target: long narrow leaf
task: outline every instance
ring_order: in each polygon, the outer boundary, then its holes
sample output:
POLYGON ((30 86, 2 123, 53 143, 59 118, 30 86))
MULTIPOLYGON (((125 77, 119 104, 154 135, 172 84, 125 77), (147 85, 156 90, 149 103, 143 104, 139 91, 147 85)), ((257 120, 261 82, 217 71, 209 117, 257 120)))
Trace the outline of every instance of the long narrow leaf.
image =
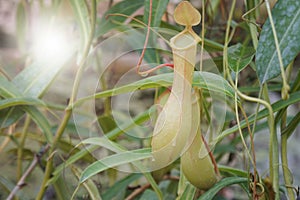
MULTIPOLYGON (((121 154, 119 153, 124 153, 129 152, 122 147, 112 141, 107 139, 108 138, 100 137, 96 137, 94 138, 90 138, 86 139, 81 142, 83 144, 88 144, 97 145, 101 147, 103 147, 112 151, 116 153, 118 153, 114 155, 117 156, 121 154)), ((152 173, 147 172, 143 172, 143 174, 150 184, 156 193, 158 197, 162 197, 162 193, 159 188, 157 184, 151 174, 152 173)), ((106 166, 102 165, 104 164, 98 161, 98 164, 93 163, 98 166, 98 170, 96 165, 95 171, 99 170, 103 171, 106 166)), ((137 167, 140 171, 144 171, 141 169, 144 168, 137 163, 134 163, 135 167, 137 167)), ((132 152, 138 151, 138 152, 143 150, 136 150, 132 152)), ((128 161, 130 164, 132 161, 128 161)), ((135 157, 136 155, 132 156, 135 157)), ((89 168, 91 166, 90 164, 89 168)), ((127 161, 125 161, 126 162, 127 164, 127 161)))
POLYGON ((198 200, 204 200, 213 199, 213 198, 221 189, 233 184, 247 183, 248 182, 248 178, 236 177, 229 177, 221 180, 217 183, 210 189, 202 195, 201 196, 198 200))
POLYGON ((89 35, 91 31, 91 27, 89 15, 88 8, 85 0, 71 0, 70 2, 76 17, 79 24, 82 39, 81 48, 85 47, 88 41, 89 35))
MULTIPOLYGON (((137 90, 141 90, 158 87, 167 87, 171 85, 173 81, 173 73, 159 74, 161 75, 152 76, 130 84, 109 90, 104 91, 91 96, 86 97, 79 100, 76 104, 79 104, 89 99, 97 98, 101 98, 118 95, 119 94, 131 92, 137 90)), ((227 96, 233 98, 234 96, 234 91, 227 81, 220 76, 212 73, 206 72, 198 72, 198 71, 194 73, 193 86, 202 88, 202 89, 216 92, 227 96)))
POLYGON ((4 97, 5 98, 10 98, 17 97, 22 95, 18 88, 12 83, 2 76, 0 76, 0 96, 4 97))
POLYGON ((26 105, 32 105, 41 106, 45 106, 44 102, 41 100, 33 98, 27 97, 22 97, 20 98, 10 98, 2 100, 0 100, 0 110, 3 109, 15 106, 26 105))
POLYGON ((36 107, 30 106, 24 106, 23 109, 26 113, 28 113, 33 120, 42 130, 45 137, 47 141, 47 142, 51 144, 53 141, 53 136, 51 131, 51 127, 47 119, 36 107))
MULTIPOLYGON (((83 185, 88 192, 88 193, 90 197, 90 199, 95 200, 100 200, 102 199, 100 195, 97 187, 93 181, 91 180, 87 180, 87 181, 83 183, 83 185)), ((78 168, 74 166, 72 166, 72 170, 75 175, 77 178, 78 179, 80 178, 81 170, 78 168)))
POLYGON ((80 181, 81 183, 85 181, 90 178, 90 177, 107 169, 118 166, 124 164, 133 163, 133 162, 152 157, 152 155, 149 149, 139 149, 137 150, 129 151, 116 154, 109 156, 94 163, 86 168, 83 172, 81 176, 80 181))
POLYGON ((187 184, 182 194, 183 195, 181 195, 179 200, 194 199, 195 194, 196 190, 196 188, 192 185, 189 183, 187 183, 187 184))
POLYGON ((133 173, 129 175, 117 182, 112 186, 102 195, 103 199, 107 200, 112 199, 118 195, 118 194, 127 189, 128 185, 134 181, 142 177, 142 174, 133 173))
POLYGON ((20 91, 22 91, 23 95, 29 97, 41 97, 45 91, 47 89, 58 74, 60 70, 61 70, 63 65, 69 58, 68 56, 67 56, 62 59, 58 59, 57 61, 53 62, 37 62, 27 67, 16 76, 12 81, 13 84, 17 86, 20 91))
POLYGON ((91 145, 81 150, 73 155, 66 161, 57 167, 55 169, 53 173, 52 173, 53 175, 49 181, 48 181, 47 185, 49 185, 56 181, 57 179, 61 174, 61 172, 72 164, 81 159, 85 156, 92 152, 98 148, 98 146, 95 146, 91 145))
MULTIPOLYGON (((11 180, 9 180, 3 176, 1 174, 0 177, 0 185, 1 189, 3 189, 1 194, 1 198, 4 192, 5 195, 5 193, 9 194, 14 188, 15 187, 15 183, 11 182, 11 180)), ((19 191, 15 196, 23 200, 29 200, 29 198, 27 194, 21 191, 19 191)))

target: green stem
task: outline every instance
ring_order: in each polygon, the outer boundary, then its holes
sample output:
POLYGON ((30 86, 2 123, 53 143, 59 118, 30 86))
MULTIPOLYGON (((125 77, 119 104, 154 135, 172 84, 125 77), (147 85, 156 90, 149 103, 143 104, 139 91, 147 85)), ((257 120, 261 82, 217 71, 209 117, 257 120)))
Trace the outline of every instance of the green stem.
POLYGON ((242 17, 248 24, 250 31, 251 36, 254 49, 257 49, 258 44, 258 40, 257 35, 258 35, 257 26, 255 23, 256 19, 256 15, 255 11, 261 4, 262 3, 258 3, 254 0, 248 0, 246 6, 247 11, 242 17), (249 19, 244 18, 246 17, 244 16, 249 15, 249 19))
POLYGON ((89 53, 93 39, 95 30, 96 10, 96 0, 92 0, 91 11, 91 30, 87 44, 84 50, 84 52, 81 60, 79 66, 74 82, 73 88, 70 99, 69 104, 66 109, 65 112, 63 119, 59 127, 56 132, 53 143, 52 144, 49 151, 49 158, 46 165, 46 168, 41 188, 36 198, 37 200, 41 200, 42 199, 47 186, 47 184, 53 170, 53 155, 55 151, 57 144, 62 136, 70 118, 72 113, 72 106, 75 100, 77 95, 80 82, 83 72, 85 65, 85 63, 89 53))
MULTIPOLYGON (((290 176, 289 165, 288 167, 287 148, 287 142, 289 135, 290 134, 284 134, 283 131, 286 128, 287 124, 287 107, 282 110, 283 114, 281 118, 281 152, 282 168, 285 184, 287 186, 291 186, 292 184, 292 177, 290 176)), ((288 199, 293 200, 295 199, 293 188, 289 187, 286 187, 288 198, 288 199)), ((292 62, 288 67, 287 70, 287 81, 289 82, 291 75, 293 64, 292 62)), ((283 100, 287 100, 289 96, 287 95, 284 96, 285 99, 283 100)))
POLYGON ((17 179, 19 180, 21 177, 23 172, 22 167, 23 166, 22 163, 23 151, 25 142, 27 137, 27 134, 28 130, 27 132, 30 122, 30 118, 31 117, 27 116, 26 117, 22 132, 20 142, 17 153, 17 179))
POLYGON ((230 36, 229 36, 231 24, 232 19, 235 8, 236 2, 236 0, 233 0, 230 11, 229 16, 227 22, 226 32, 225 35, 225 39, 223 53, 223 69, 224 79, 226 79, 226 76, 227 74, 230 75, 228 67, 228 45, 230 40, 230 36))
POLYGON ((278 142, 275 125, 274 113, 272 108, 269 102, 266 85, 264 85, 263 92, 263 96, 268 100, 266 101, 261 99, 248 96, 240 92, 236 86, 233 82, 231 78, 228 73, 229 81, 235 88, 237 94, 242 98, 246 100, 251 102, 255 102, 261 104, 265 106, 269 112, 268 120, 270 135, 270 143, 269 150, 270 148, 269 157, 270 177, 272 181, 273 185, 273 188, 276 194, 276 200, 279 200, 279 157, 278 142))
POLYGON ((202 24, 201 39, 201 44, 200 59, 200 71, 204 70, 203 69, 203 60, 204 46, 205 40, 204 42, 205 32, 205 7, 206 3, 205 5, 205 0, 202 0, 202 24))
MULTIPOLYGON (((111 99, 110 97, 106 97, 104 100, 104 114, 106 115, 110 115, 111 113, 111 99)), ((105 71, 102 69, 100 71, 101 74, 100 79, 101 80, 99 80, 101 84, 101 90, 104 91, 108 89, 105 76, 104 75, 105 71)), ((100 59, 98 54, 96 54, 96 60, 97 66, 101 66, 99 68, 102 68, 100 61, 99 59, 100 59)))
POLYGON ((270 105, 270 101, 269 99, 267 86, 265 83, 263 86, 263 96, 266 101, 267 105, 271 108, 267 108, 269 109, 269 114, 268 121, 270 133, 269 153, 269 165, 270 177, 272 181, 273 189, 276 195, 274 199, 279 200, 279 157, 278 140, 276 131, 274 115, 272 109, 270 105))
MULTIPOLYGON (((281 153, 282 167, 285 184, 287 186, 291 186, 292 184, 292 180, 290 174, 288 163, 287 154, 287 146, 288 134, 281 134, 281 153)), ((287 191, 288 199, 293 200, 295 199, 293 188, 289 187, 286 187, 287 191)), ((285 110, 284 114, 281 120, 281 132, 286 126, 287 111, 285 110)))
POLYGON ((288 95, 290 88, 288 84, 287 79, 285 73, 284 67, 281 54, 280 48, 276 31, 272 16, 271 12, 270 3, 269 5, 269 0, 265 0, 267 11, 270 22, 272 29, 275 44, 278 57, 280 67, 281 71, 282 79, 283 83, 282 92, 282 98, 285 99, 288 95))
MULTIPOLYGON (((72 113, 72 112, 71 108, 70 110, 66 110, 64 115, 63 120, 56 132, 54 140, 50 148, 49 153, 49 157, 47 161, 45 172, 42 184, 39 192, 37 195, 36 200, 41 200, 47 187, 47 183, 50 177, 53 170, 53 155, 55 152, 56 147, 57 143, 60 139, 66 127, 72 113)), ((46 147, 49 148, 49 146, 46 147)))
MULTIPOLYGON (((239 131, 240 136, 244 147, 253 166, 255 170, 256 173, 256 168, 255 163, 252 157, 248 148, 244 139, 244 137, 242 133, 242 128, 241 130, 239 116, 238 107, 237 92, 235 92, 234 103, 235 101, 235 111, 236 119, 239 131)), ((237 89, 238 85, 238 73, 236 73, 235 86, 237 89)))
MULTIPOLYGON (((270 165, 270 175, 272 180, 273 186, 273 188, 276 194, 276 200, 279 200, 279 156, 278 143, 275 126, 275 122, 273 110, 269 102, 270 101, 265 101, 261 99, 250 97, 241 93, 233 82, 231 78, 228 66, 227 49, 228 44, 229 40, 229 33, 231 21, 233 15, 234 7, 236 1, 234 0, 232 4, 227 25, 225 41, 224 49, 223 62, 224 76, 226 79, 226 73, 231 84, 235 89, 238 95, 246 100, 262 104, 263 105, 268 109, 269 113, 268 121, 269 123, 270 137, 270 151, 269 155, 270 165)), ((265 97, 269 97, 267 93, 265 93, 265 97)), ((265 84, 265 90, 267 89, 265 84)))

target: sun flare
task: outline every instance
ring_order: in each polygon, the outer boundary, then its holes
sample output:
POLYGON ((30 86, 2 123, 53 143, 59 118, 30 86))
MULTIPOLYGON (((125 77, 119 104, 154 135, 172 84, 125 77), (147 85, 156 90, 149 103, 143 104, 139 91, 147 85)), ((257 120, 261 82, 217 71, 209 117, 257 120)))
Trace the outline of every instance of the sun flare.
POLYGON ((51 28, 40 28, 34 35, 34 39, 32 49, 32 56, 34 60, 44 62, 52 62, 62 60, 66 57, 70 55, 71 51, 71 44, 68 40, 67 34, 62 31, 62 30, 51 28))

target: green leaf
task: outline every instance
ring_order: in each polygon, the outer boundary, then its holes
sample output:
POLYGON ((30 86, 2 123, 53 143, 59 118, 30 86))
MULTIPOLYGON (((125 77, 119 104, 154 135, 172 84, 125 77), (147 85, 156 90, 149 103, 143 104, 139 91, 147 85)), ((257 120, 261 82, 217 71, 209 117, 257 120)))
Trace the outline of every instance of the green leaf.
POLYGON ((36 97, 41 97, 45 91, 50 85, 54 80, 58 73, 62 68, 63 64, 70 58, 67 55, 66 57, 53 62, 37 62, 27 67, 16 76, 12 81, 12 83, 16 86, 18 86, 19 91, 22 91, 23 96, 38 98, 36 97))
POLYGON ((58 200, 62 200, 71 199, 70 194, 71 193, 65 192, 69 189, 68 188, 66 184, 65 178, 63 177, 59 177, 59 178, 53 185, 53 186, 55 190, 56 199, 58 200))
POLYGON ((143 173, 145 177, 150 184, 153 189, 158 197, 159 199, 163 199, 163 195, 162 192, 154 179, 150 172, 147 172, 143 173))
MULTIPOLYGON (((9 180, 5 177, 1 175, 0 176, 0 186, 1 190, 0 191, 1 191, 0 198, 6 196, 4 195, 8 195, 14 188, 15 186, 15 182, 14 184, 11 180, 9 180)), ((24 200, 28 200, 30 199, 26 193, 22 192, 22 190, 16 193, 15 197, 19 197, 17 198, 24 200)))
MULTIPOLYGON (((169 1, 167 0, 152 0, 152 7, 151 22, 150 26, 153 27, 160 27, 162 17, 164 14, 166 10, 169 1)), ((157 43, 157 36, 156 34, 152 34, 151 30, 148 40, 148 46, 146 51, 144 55, 144 60, 149 63, 161 63, 160 56, 160 55, 157 49, 152 47, 155 47, 157 43)), ((145 0, 144 5, 144 14, 143 19, 144 23, 148 25, 148 21, 150 9, 150 0, 145 0)), ((132 40, 138 42, 143 42, 144 44, 145 39, 141 40, 132 40)), ((144 45, 142 45, 137 45, 137 47, 140 47, 144 45)), ((145 38, 145 33, 144 36, 145 38)))
POLYGON ((120 193, 121 193, 126 190, 129 184, 138 179, 143 176, 141 175, 143 174, 133 173, 129 175, 117 182, 106 191, 102 196, 104 200, 108 200, 112 199, 118 195, 120 193))
POLYGON ((150 149, 140 149, 136 150, 123 152, 109 156, 100 160, 95 162, 87 167, 83 172, 81 176, 80 181, 81 183, 85 181, 94 175, 103 171, 107 169, 115 167, 120 165, 134 162, 140 160, 148 158, 151 158, 152 156, 150 149))
MULTIPOLYGON (((0 127, 2 128, 6 127, 10 125, 19 119, 24 113, 24 111, 20 109, 11 108, 7 108, 7 109, 0 110, 0 127)), ((0 96, 4 97, 5 98, 12 98, 22 96, 21 92, 19 91, 17 87, 5 78, 2 76, 0 76, 0 96)))
POLYGON ((79 151, 70 157, 69 157, 67 161, 66 161, 62 164, 56 167, 53 173, 52 173, 53 175, 49 181, 48 181, 47 185, 49 185, 56 181, 59 176, 60 176, 62 171, 69 166, 79 160, 88 155, 91 155, 89 154, 98 148, 99 147, 95 146, 91 145, 91 146, 85 148, 79 151))
POLYGON ((47 119, 36 107, 30 106, 24 106, 23 109, 26 113, 28 113, 33 120, 39 127, 42 130, 45 137, 48 143, 52 144, 53 140, 53 136, 52 134, 50 125, 47 119))
POLYGON ((81 44, 81 49, 86 46, 89 39, 89 35, 91 31, 91 27, 89 14, 88 9, 86 2, 87 1, 81 0, 71 0, 70 2, 78 22, 79 22, 80 30, 82 39, 81 44))
POLYGON ((106 134, 106 137, 110 139, 111 140, 115 139, 117 137, 123 133, 123 132, 132 128, 138 124, 141 124, 149 119, 154 112, 156 112, 156 110, 151 108, 145 111, 146 112, 141 113, 135 117, 134 118, 134 119, 127 122, 123 122, 125 123, 118 126, 117 127, 106 134))
MULTIPOLYGON (((151 88, 162 87, 168 87, 172 85, 173 79, 173 73, 158 74, 160 75, 151 76, 136 82, 116 88, 98 93, 94 95, 83 98, 77 101, 76 104, 80 104, 88 99, 101 98, 113 96, 120 94, 131 92, 137 90, 142 90, 151 88)), ((207 72, 201 72, 198 71, 194 72, 193 87, 199 87, 205 90, 213 91, 218 93, 226 95, 229 97, 234 98, 234 90, 224 78, 216 74, 211 73, 207 72)))
MULTIPOLYGON (((93 181, 94 180, 87 180, 87 181, 83 183, 83 185, 88 192, 88 193, 90 197, 90 199, 95 200, 100 200, 102 199, 100 195, 97 187, 93 181)), ((75 175, 78 179, 80 178, 81 170, 78 168, 74 166, 72 166, 72 170, 75 175)))
MULTIPOLYGON (((272 104, 273 113, 274 112, 280 111, 280 110, 285 108, 290 105, 297 103, 300 101, 300 91, 296 92, 291 94, 289 99, 285 100, 280 100, 272 104)), ((251 125, 256 119, 259 120, 265 118, 269 115, 268 110, 265 108, 257 113, 257 116, 256 114, 252 114, 252 115, 248 117, 248 121, 244 120, 240 122, 240 127, 241 129, 246 128, 248 123, 251 125)), ((238 125, 236 125, 232 127, 223 131, 216 139, 216 141, 220 141, 225 137, 230 134, 235 132, 238 131, 239 127, 238 125)))
POLYGON ((155 192, 149 189, 148 189, 144 191, 142 195, 137 199, 139 200, 159 200, 159 199, 155 194, 155 192))
POLYGON ((9 98, 18 97, 16 96, 20 97, 22 95, 18 88, 12 83, 5 78, 6 77, 0 76, 0 96, 4 97, 5 98, 9 98))
POLYGON ((230 185, 235 184, 246 183, 248 182, 248 178, 238 177, 227 177, 229 178, 225 178, 216 183, 215 185, 197 199, 200 200, 204 200, 213 199, 214 196, 222 189, 230 185))
POLYGON ((122 16, 108 16, 111 14, 123 14, 129 16, 131 15, 141 7, 142 7, 144 3, 143 1, 129 0, 125 0, 127 1, 122 1, 116 4, 109 9, 100 20, 98 23, 95 36, 99 37, 111 30, 123 25, 127 18, 122 16))
MULTIPOLYGON (((272 10, 272 14, 275 27, 282 57, 283 64, 285 68, 296 56, 300 51, 300 10, 300 0, 279 0, 276 4, 272 10)), ((269 80, 277 76, 281 73, 278 57, 275 45, 273 33, 270 22, 271 21, 267 20, 260 35, 259 42, 256 54, 256 58, 257 74, 262 84, 269 80)))
POLYGON ((227 167, 229 166, 218 165, 218 167, 219 171, 223 174, 230 174, 232 176, 244 177, 248 177, 248 175, 249 173, 245 171, 240 170, 235 168, 227 167))
POLYGON ((288 137, 290 137, 294 131, 299 125, 300 119, 300 112, 297 112, 299 113, 295 116, 293 118, 289 123, 287 127, 285 127, 282 131, 282 135, 287 134, 288 134, 288 137))
POLYGON ((102 130, 105 134, 116 128, 117 126, 116 121, 115 123, 114 119, 112 115, 100 115, 102 116, 98 117, 98 122, 102 130))
POLYGON ((181 195, 179 200, 194 199, 195 194, 196 190, 196 188, 192 185, 189 183, 187 183, 185 188, 182 194, 183 195, 181 195))
POLYGON ((10 125, 14 123, 18 120, 20 119, 20 118, 24 113, 25 112, 18 107, 14 107, 12 108, 8 108, 1 110, 0 111, 0 128, 4 128, 9 126, 10 125))
POLYGON ((78 144, 87 144, 96 145, 100 147, 103 147, 113 152, 120 153, 125 151, 127 151, 118 144, 110 140, 105 137, 91 137, 93 138, 88 138, 84 140, 83 140, 78 144))
POLYGON ((23 105, 32 105, 41 106, 45 106, 45 103, 41 100, 35 98, 25 97, 22 97, 18 98, 10 98, 2 100, 0 100, 0 110, 11 107, 23 105))
POLYGON ((0 175, 0 184, 2 187, 0 188, 2 188, 8 193, 9 193, 14 189, 15 185, 16 184, 12 182, 4 177, 5 176, 0 175))
MULTIPOLYGON (((167 0, 152 0, 152 9, 151 22, 150 26, 155 27, 159 27, 161 22, 161 19, 163 15, 164 14, 169 1, 167 0)), ((150 8, 150 0, 145 0, 144 5, 145 9, 144 14, 144 18, 143 20, 145 24, 148 24, 148 20, 150 8)))
MULTIPOLYGON (((156 63, 160 63, 160 56, 156 47, 157 45, 157 35, 151 31, 149 36, 147 45, 146 50, 144 55, 144 59, 149 65, 154 63, 156 66, 156 63)), ((133 49, 137 49, 141 55, 142 50, 138 50, 143 48, 145 42, 147 29, 146 28, 141 32, 135 31, 130 34, 126 39, 131 42, 129 44, 132 48, 133 49)))
POLYGON ((28 26, 28 22, 26 10, 25 5, 25 1, 20 1, 18 4, 17 8, 16 19, 16 29, 18 44, 19 48, 23 51, 25 50, 26 44, 26 38, 28 26))
MULTIPOLYGON (((143 151, 147 151, 150 149, 138 149, 131 152, 126 150, 118 144, 114 142, 109 140, 105 137, 97 137, 93 138, 90 138, 86 139, 81 142, 83 144, 91 144, 100 146, 110 150, 117 153, 117 154, 111 156, 103 159, 94 163, 87 168, 91 168, 86 172, 88 176, 87 178, 111 167, 104 165, 108 164, 112 164, 112 162, 114 166, 110 166, 112 167, 116 166, 120 164, 130 163, 136 160, 145 159, 142 157, 152 156, 150 152, 146 152, 150 154, 148 155, 143 155, 143 151), (126 155, 129 154, 127 158, 130 159, 126 161, 126 155), (123 156, 122 158, 122 154, 127 154, 123 156), (90 166, 93 166, 94 164, 94 169, 90 166), (139 155, 140 153, 140 159, 139 157, 138 159, 139 155), (142 153, 139 152, 142 151, 142 153), (102 163, 103 160, 104 163, 102 163), (138 152, 137 154, 135 153, 138 152)), ((144 172, 143 174, 150 184, 156 193, 158 197, 162 197, 162 194, 157 184, 152 176, 150 172, 144 172)), ((138 169, 142 169, 142 167, 138 163, 134 163, 135 165, 138 169)))
POLYGON ((234 72, 238 72, 244 69, 252 60, 254 56, 255 52, 255 51, 252 47, 248 47, 239 43, 238 44, 231 46, 228 49, 228 62, 229 66, 234 72))
MULTIPOLYGON (((0 79, 0 95, 6 98, 17 97, 29 97, 36 98, 41 97, 46 90, 54 80, 57 75, 62 68, 63 64, 70 58, 71 54, 70 52, 69 56, 63 57, 65 58, 58 59, 52 62, 37 62, 27 67, 16 76, 11 82, 7 80, 1 76, 0 79), (15 87, 18 86, 18 89, 15 87)), ((0 111, 0 117, 1 115, 0 121, 1 127, 6 127, 10 125, 18 120, 23 116, 24 112, 17 107, 0 111)))
MULTIPOLYGON (((34 159, 35 151, 34 153, 32 149, 24 148, 22 150, 22 160, 28 160, 30 161, 34 159)), ((18 148, 13 148, 11 149, 10 149, 6 152, 16 157, 18 156, 18 148)))

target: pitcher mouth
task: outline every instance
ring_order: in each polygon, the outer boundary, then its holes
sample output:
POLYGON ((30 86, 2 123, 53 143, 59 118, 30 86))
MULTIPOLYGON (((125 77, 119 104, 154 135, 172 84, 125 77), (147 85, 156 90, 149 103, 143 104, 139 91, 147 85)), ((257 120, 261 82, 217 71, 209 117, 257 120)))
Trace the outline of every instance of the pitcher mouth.
POLYGON ((189 32, 191 31, 185 30, 175 36, 171 38, 170 42, 171 48, 179 50, 185 50, 190 48, 196 45, 197 45, 198 41, 193 34, 189 32))

